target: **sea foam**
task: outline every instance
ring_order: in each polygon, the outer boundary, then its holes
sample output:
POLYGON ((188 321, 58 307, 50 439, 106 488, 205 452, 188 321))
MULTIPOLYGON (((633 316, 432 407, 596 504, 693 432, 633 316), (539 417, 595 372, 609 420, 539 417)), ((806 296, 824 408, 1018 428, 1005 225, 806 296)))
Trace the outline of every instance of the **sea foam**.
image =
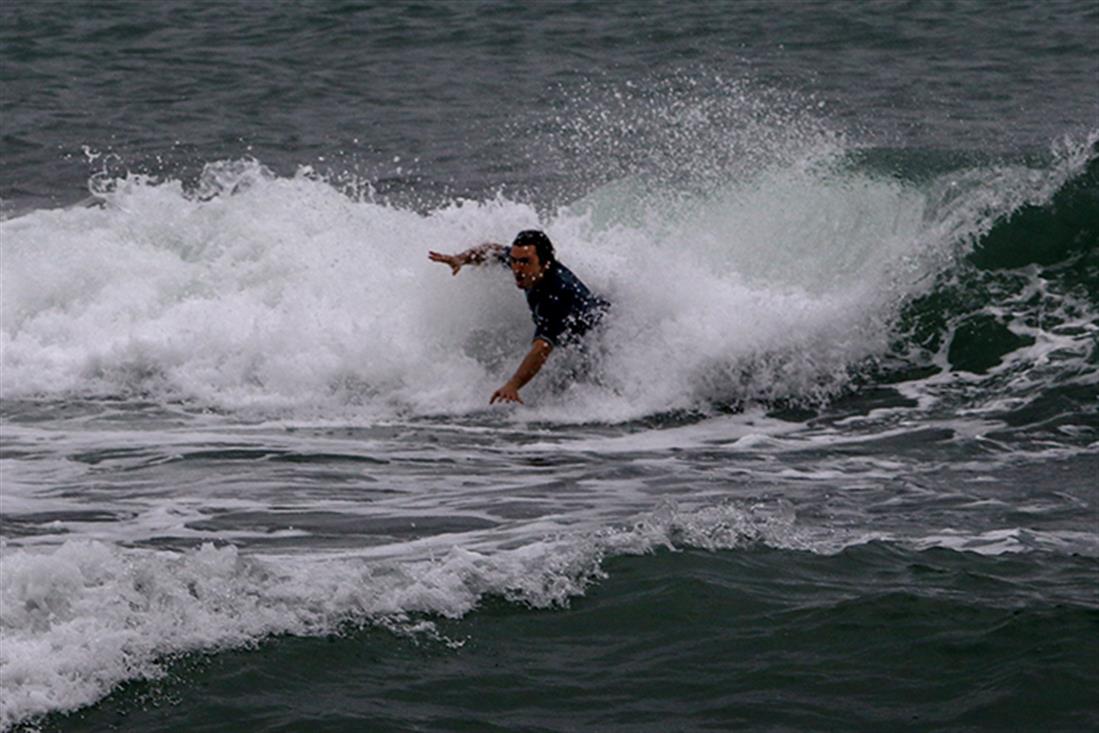
MULTIPOLYGON (((784 397, 811 399, 843 382, 848 368, 884 349, 892 304, 905 293, 897 278, 928 230, 921 195, 895 182, 809 171, 777 171, 740 189, 723 191, 656 225, 597 225, 597 208, 617 205, 596 196, 542 219, 532 206, 502 197, 482 202, 460 202, 424 213, 346 197, 326 182, 309 177, 275 178, 257 164, 232 165, 233 181, 214 197, 196 197, 176 181, 156 182, 136 176, 114 181, 99 206, 36 212, 3 223, 3 390, 6 397, 147 395, 233 409, 310 411, 351 410, 363 415, 428 414, 476 409, 516 364, 533 332, 525 304, 505 274, 489 268, 463 271, 458 278, 426 260, 427 249, 458 250, 483 241, 508 241, 519 228, 544 227, 555 241, 562 260, 615 305, 604 339, 603 378, 570 392, 551 377, 529 389, 548 410, 599 418, 580 406, 592 403, 610 419, 705 402, 784 397)), ((211 166, 208 177, 226 176, 224 167, 211 166)))

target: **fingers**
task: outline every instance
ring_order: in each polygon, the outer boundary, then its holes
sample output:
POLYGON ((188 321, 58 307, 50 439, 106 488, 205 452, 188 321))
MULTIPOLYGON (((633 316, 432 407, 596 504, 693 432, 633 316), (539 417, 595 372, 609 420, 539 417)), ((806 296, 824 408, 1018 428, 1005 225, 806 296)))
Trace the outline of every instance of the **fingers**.
POLYGON ((452 276, 456 276, 462 267, 462 263, 456 255, 449 255, 433 251, 429 251, 428 256, 431 261, 447 264, 452 269, 452 276))
POLYGON ((490 399, 490 405, 498 402, 509 402, 521 404, 525 404, 516 391, 509 390, 505 388, 501 388, 494 392, 490 399))

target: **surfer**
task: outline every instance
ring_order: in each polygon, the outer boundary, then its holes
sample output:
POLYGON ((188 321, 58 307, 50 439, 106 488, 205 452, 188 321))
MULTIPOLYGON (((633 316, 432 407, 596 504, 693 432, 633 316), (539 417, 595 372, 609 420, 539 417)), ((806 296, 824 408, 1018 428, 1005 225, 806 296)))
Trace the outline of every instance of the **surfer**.
POLYGON ((496 243, 486 243, 457 254, 451 255, 430 251, 429 260, 449 265, 454 276, 466 265, 479 265, 491 260, 510 267, 518 288, 524 290, 535 326, 531 348, 511 378, 491 395, 490 405, 498 401, 523 403, 518 391, 539 372, 554 348, 574 344, 601 320, 610 304, 595 295, 567 268, 557 261, 552 243, 544 231, 526 230, 518 234, 509 248, 496 243))

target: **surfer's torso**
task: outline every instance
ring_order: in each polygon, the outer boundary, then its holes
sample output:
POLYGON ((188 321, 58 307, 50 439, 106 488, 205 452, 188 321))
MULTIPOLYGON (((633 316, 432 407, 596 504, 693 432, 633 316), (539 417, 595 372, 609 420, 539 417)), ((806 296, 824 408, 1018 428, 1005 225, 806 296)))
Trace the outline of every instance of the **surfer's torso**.
POLYGON ((555 347, 569 344, 577 340, 600 322, 609 307, 609 303, 591 292, 568 268, 555 261, 548 268, 540 280, 525 293, 535 326, 534 339, 542 339, 555 347))

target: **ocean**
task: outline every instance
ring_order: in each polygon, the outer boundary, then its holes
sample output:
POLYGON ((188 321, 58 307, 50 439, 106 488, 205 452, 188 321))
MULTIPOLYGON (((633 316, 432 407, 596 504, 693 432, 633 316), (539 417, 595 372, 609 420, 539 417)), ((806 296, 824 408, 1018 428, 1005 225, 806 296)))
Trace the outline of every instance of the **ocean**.
POLYGON ((1083 731, 1099 729, 1099 5, 1094 2, 593 0, 303 1, 2 2, 0 7, 0 731, 1083 731), (488 405, 528 348, 533 328, 525 301, 505 271, 469 266, 455 277, 427 251, 453 252, 543 228, 564 264, 614 306, 584 356, 560 348, 522 393, 526 405, 488 405))

